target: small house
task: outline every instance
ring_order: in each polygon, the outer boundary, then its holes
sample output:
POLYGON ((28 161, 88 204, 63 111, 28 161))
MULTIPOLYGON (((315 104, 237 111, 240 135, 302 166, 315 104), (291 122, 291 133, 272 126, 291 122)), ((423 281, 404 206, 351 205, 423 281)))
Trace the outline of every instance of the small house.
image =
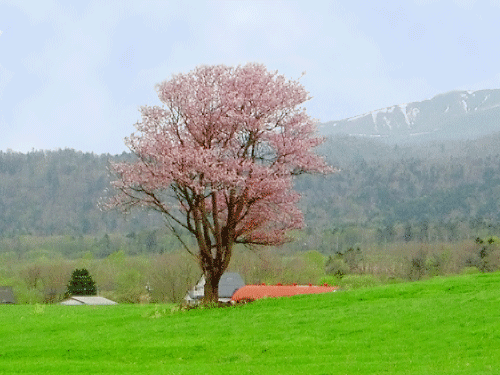
POLYGON ((59 303, 62 305, 70 306, 91 305, 95 306, 100 305, 116 305, 117 303, 103 297, 97 296, 71 296, 71 297, 59 303))
MULTIPOLYGON (((223 274, 219 282, 219 301, 227 303, 231 301, 231 298, 236 291, 245 285, 245 284, 241 276, 238 273, 228 272, 223 274)), ((194 304, 200 301, 204 296, 205 277, 203 275, 200 280, 196 286, 189 291, 184 299, 188 304, 194 304)))
POLYGON ((13 288, 10 286, 0 286, 0 304, 16 304, 16 300, 13 292, 13 288))

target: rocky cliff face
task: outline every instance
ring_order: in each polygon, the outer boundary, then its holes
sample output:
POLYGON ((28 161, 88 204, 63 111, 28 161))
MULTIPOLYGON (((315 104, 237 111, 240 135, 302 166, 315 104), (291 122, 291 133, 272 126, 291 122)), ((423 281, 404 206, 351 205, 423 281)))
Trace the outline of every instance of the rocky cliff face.
POLYGON ((500 131, 500 89, 495 90, 465 91, 456 91, 438 95, 431 99, 420 102, 406 103, 392 106, 343 120, 324 123, 319 126, 319 131, 325 135, 338 134, 340 133, 357 136, 382 138, 391 141, 421 141, 476 138, 481 136, 500 131))

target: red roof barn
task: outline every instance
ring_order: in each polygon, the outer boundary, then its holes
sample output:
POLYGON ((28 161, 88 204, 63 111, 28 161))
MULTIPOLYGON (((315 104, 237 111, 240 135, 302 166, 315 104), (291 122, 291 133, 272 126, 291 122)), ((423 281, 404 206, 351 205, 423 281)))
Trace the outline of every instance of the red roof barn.
POLYGON ((314 294, 332 292, 336 291, 339 288, 335 286, 323 286, 301 285, 271 285, 269 286, 264 284, 262 285, 246 285, 236 291, 233 295, 231 300, 235 302, 243 300, 254 300, 266 297, 276 297, 291 296, 303 294, 314 294))

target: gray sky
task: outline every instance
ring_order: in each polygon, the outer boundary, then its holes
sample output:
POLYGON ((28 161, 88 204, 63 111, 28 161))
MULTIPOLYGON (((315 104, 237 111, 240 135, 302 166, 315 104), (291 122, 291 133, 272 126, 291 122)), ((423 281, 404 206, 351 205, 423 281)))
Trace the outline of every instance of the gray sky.
POLYGON ((200 64, 217 64, 236 65, 248 62, 259 62, 295 80, 306 72, 301 81, 314 98, 305 105, 309 114, 322 122, 342 119, 387 106, 426 99, 440 93, 458 89, 474 90, 500 87, 500 0, 410 1, 163 1, 68 1, 8 1, 0 0, 0 149, 26 152, 31 150, 67 148, 98 153, 119 153, 126 150, 122 139, 134 131, 133 125, 139 118, 138 106, 160 104, 153 86, 176 73, 187 72, 200 64))

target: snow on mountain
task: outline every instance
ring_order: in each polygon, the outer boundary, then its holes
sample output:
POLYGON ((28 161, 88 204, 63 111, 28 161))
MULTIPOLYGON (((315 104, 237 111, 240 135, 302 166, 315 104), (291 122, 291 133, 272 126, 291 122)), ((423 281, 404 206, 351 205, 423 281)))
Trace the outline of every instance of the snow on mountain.
POLYGON ((431 99, 419 102, 405 103, 375 110, 370 112, 342 120, 320 124, 319 131, 324 135, 336 134, 340 133, 359 136, 383 138, 389 141, 402 141, 420 138, 424 140, 474 138, 500 130, 500 89, 495 90, 465 91, 454 91, 437 95, 431 99))

